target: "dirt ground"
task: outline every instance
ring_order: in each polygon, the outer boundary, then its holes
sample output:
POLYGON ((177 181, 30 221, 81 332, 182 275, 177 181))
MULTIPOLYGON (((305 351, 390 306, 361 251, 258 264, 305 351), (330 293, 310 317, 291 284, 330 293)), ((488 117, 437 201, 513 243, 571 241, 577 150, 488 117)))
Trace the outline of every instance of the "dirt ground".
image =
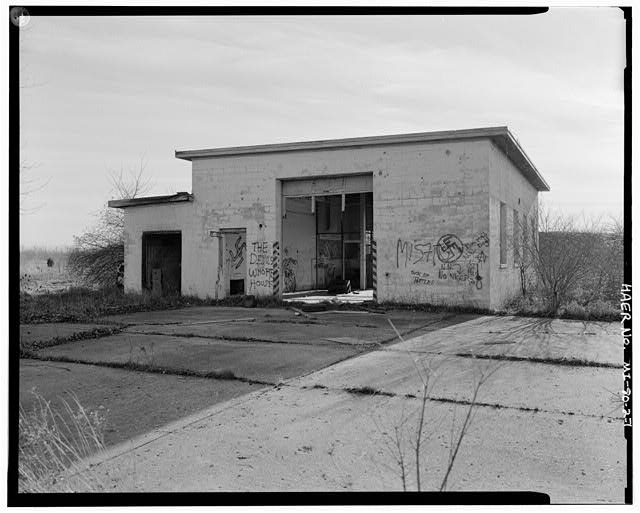
MULTIPOLYGON (((386 314, 335 312, 296 315, 291 310, 199 307, 172 311, 139 313, 105 318, 102 322, 125 326, 121 333, 101 338, 71 342, 39 350, 38 359, 21 361, 21 398, 35 385, 51 397, 66 389, 73 389, 90 408, 108 407, 116 430, 109 435, 110 449, 90 460, 107 491, 271 491, 402 490, 393 437, 399 428, 405 435, 400 447, 409 455, 422 386, 416 369, 431 368, 434 379, 426 409, 427 436, 423 446, 428 459, 422 470, 423 489, 438 489, 449 453, 452 435, 466 414, 474 383, 482 373, 491 374, 477 396, 473 422, 451 475, 448 490, 526 490, 548 493, 554 503, 623 502, 626 462, 620 403, 616 394, 622 383, 622 341, 617 324, 486 316, 433 314, 401 311, 386 314), (181 375, 204 373, 220 370, 237 379, 222 380, 181 375), (167 375, 126 369, 133 362, 151 371, 169 367, 167 375), (389 318, 405 340, 400 344, 389 318)), ((407 477, 408 489, 415 489, 414 470, 407 477)))

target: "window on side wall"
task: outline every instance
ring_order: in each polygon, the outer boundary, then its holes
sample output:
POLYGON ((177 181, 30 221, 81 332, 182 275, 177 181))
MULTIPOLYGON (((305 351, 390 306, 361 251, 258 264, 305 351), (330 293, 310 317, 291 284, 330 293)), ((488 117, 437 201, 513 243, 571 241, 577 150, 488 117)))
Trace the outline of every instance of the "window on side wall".
POLYGON ((506 225, 506 204, 502 202, 500 204, 499 224, 500 234, 500 266, 506 265, 507 261, 507 248, 506 225))

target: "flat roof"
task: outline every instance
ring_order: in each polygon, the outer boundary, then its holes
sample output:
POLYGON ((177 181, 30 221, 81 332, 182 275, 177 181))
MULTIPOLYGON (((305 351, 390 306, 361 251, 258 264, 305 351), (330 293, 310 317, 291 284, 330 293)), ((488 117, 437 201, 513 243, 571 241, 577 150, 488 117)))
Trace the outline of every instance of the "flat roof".
POLYGON ((166 203, 173 203, 178 202, 193 201, 193 195, 187 192, 179 192, 173 195, 155 196, 143 197, 127 199, 113 200, 108 201, 108 206, 112 208, 125 208, 146 205, 152 205, 166 203))
POLYGON ((549 191, 550 187, 509 130, 507 126, 500 126, 459 130, 426 132, 367 137, 297 142, 286 143, 190 150, 175 151, 176 158, 190 161, 194 159, 255 154, 349 148, 382 145, 443 141, 449 141, 488 138, 493 141, 523 174, 528 181, 539 191, 549 191))

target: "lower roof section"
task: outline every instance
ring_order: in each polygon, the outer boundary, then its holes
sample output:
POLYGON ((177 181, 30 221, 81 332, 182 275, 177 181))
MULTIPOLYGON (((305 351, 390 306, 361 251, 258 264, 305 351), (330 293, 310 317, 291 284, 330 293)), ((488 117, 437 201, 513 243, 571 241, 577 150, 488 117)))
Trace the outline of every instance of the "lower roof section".
POLYGON ((187 192, 179 192, 173 195, 155 196, 143 197, 127 199, 111 200, 108 202, 108 206, 112 208, 126 208, 147 205, 193 201, 193 195, 187 192))

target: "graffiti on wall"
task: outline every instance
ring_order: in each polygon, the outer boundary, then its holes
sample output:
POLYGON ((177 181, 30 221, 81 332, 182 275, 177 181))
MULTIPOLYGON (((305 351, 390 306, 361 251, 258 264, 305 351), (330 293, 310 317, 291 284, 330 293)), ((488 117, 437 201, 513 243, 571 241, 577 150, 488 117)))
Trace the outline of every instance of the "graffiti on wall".
POLYGON ((421 271, 411 270, 411 278, 412 282, 416 284, 427 285, 433 285, 433 278, 431 278, 430 273, 421 271))
POLYGON ((340 240, 326 240, 320 245, 318 253, 320 258, 329 260, 334 259, 340 258, 341 254, 340 247, 340 240))
POLYGON ((441 280, 448 280, 460 282, 475 286, 478 290, 482 289, 482 277, 479 272, 479 264, 475 263, 455 263, 451 264, 447 263, 443 263, 438 271, 438 278, 441 280))
POLYGON ((464 248, 462 243, 458 237, 452 234, 446 234, 440 238, 436 244, 436 252, 439 260, 443 263, 451 263, 457 261, 461 256, 463 254, 464 248))
POLYGON ((486 232, 482 232, 468 242, 464 242, 455 234, 444 234, 435 242, 420 240, 408 241, 398 238, 396 249, 396 268, 410 268, 410 276, 412 283, 427 286, 446 282, 469 285, 479 290, 483 287, 481 269, 487 259, 486 249, 489 245, 489 239, 486 232))
POLYGON ((323 270, 324 282, 324 286, 325 286, 341 274, 335 264, 341 261, 341 257, 340 240, 324 240, 318 247, 318 257, 315 268, 323 270))
POLYGON ((248 275, 249 273, 249 292, 256 292, 260 289, 266 288, 271 290, 273 286, 272 271, 273 273, 273 260, 271 247, 269 242, 261 241, 256 242, 252 242, 248 260, 249 266, 248 275))
POLYGON ((233 250, 228 250, 229 256, 229 264, 233 269, 237 269, 241 266, 245 259, 246 248, 246 244, 243 239, 241 234, 238 234, 238 237, 236 238, 233 250))
POLYGON ((285 247, 283 261, 282 263, 284 279, 284 292, 295 292, 297 287, 296 278, 296 270, 298 262, 294 257, 289 256, 289 249, 285 247))
POLYGON ((226 272, 229 279, 234 280, 245 279, 246 273, 246 240, 244 232, 239 231, 237 232, 225 232, 224 246, 226 249, 226 255, 224 259, 224 264, 226 268, 226 272))

